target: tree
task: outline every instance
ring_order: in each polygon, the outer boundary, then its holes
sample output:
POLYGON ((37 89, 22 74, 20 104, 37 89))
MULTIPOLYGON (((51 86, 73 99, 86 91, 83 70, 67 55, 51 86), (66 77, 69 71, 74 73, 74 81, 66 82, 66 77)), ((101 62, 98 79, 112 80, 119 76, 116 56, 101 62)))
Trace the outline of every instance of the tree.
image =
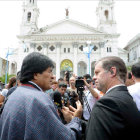
MULTIPOLYGON (((11 75, 7 74, 7 83, 8 83, 10 78, 15 76, 17 76, 13 74, 11 75)), ((1 78, 0 76, 0 81, 3 83, 5 83, 5 76, 4 74, 1 78)))
POLYGON ((127 66, 127 71, 130 72, 131 72, 131 66, 127 66))

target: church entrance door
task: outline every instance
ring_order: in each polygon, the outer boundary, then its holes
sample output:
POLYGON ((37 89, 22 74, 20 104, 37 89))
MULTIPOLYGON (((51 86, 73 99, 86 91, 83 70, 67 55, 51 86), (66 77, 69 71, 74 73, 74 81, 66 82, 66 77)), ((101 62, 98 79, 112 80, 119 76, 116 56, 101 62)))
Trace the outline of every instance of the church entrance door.
POLYGON ((70 75, 72 71, 73 73, 73 64, 71 60, 67 59, 66 59, 62 61, 60 67, 60 77, 64 78, 66 72, 70 73, 69 74, 69 77, 72 76, 70 75))

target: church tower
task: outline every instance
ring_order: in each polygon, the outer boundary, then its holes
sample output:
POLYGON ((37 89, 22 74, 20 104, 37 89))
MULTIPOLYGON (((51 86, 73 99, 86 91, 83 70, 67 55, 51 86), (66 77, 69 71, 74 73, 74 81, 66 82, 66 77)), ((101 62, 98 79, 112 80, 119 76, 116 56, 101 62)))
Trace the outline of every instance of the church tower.
POLYGON ((97 14, 98 26, 97 28, 101 31, 106 32, 112 34, 116 33, 116 22, 114 18, 114 2, 115 4, 114 0, 99 0, 99 2, 98 6, 96 10, 97 14))
POLYGON ((21 35, 25 35, 32 31, 34 31, 38 29, 37 24, 38 24, 39 10, 37 7, 37 0, 24 0, 23 5, 23 14, 22 21, 20 29, 20 33, 21 35))

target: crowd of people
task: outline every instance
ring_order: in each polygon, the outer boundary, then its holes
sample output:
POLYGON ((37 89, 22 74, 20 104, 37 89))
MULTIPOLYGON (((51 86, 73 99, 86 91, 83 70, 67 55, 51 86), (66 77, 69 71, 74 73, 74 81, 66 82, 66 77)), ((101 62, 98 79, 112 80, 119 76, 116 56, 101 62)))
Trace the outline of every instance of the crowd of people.
POLYGON ((127 72, 125 64, 121 58, 115 56, 111 56, 102 58, 95 63, 95 69, 93 78, 88 74, 83 75, 82 77, 78 77, 74 74, 66 72, 64 77, 60 78, 57 80, 52 71, 54 67, 52 60, 46 56, 37 52, 33 52, 26 56, 23 61, 21 68, 16 77, 11 78, 8 85, 0 93, 0 140, 126 140, 124 139, 131 140, 139 137, 140 123, 140 63, 133 65, 131 72, 127 72))

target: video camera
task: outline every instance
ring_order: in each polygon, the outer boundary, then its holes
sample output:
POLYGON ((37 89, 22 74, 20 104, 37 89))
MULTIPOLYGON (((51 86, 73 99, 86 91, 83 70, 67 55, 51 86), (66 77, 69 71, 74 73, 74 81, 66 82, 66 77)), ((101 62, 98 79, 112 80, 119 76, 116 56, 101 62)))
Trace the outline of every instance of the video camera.
POLYGON ((83 77, 78 77, 76 81, 75 86, 77 88, 77 92, 79 96, 79 101, 80 99, 81 104, 83 104, 83 92, 85 88, 84 87, 85 83, 84 85, 83 77))
MULTIPOLYGON (((85 78, 81 77, 78 77, 76 81, 75 87, 77 88, 81 87, 85 87, 83 86, 85 85, 83 79, 85 78)), ((88 84, 92 82, 92 79, 90 78, 89 77, 86 81, 88 84)))
POLYGON ((78 77, 76 81, 75 86, 77 89, 84 89, 84 84, 83 77, 78 77))

